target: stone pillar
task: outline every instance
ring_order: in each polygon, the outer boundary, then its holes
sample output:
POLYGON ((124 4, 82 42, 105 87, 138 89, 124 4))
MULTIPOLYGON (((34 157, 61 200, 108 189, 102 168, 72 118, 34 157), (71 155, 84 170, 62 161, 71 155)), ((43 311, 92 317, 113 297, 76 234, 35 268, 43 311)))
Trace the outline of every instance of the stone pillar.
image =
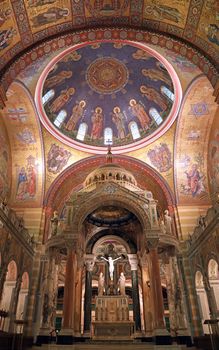
POLYGON ((183 294, 182 285, 180 281, 180 278, 177 264, 176 257, 169 257, 169 264, 166 265, 167 269, 166 279, 167 283, 167 287, 168 299, 170 315, 170 322, 171 332, 173 336, 188 336, 188 330, 186 324, 185 305, 184 307, 183 294))
POLYGON ((215 299, 214 294, 213 288, 211 287, 207 273, 206 273, 203 268, 203 282, 204 288, 206 292, 208 303, 210 315, 211 320, 212 319, 217 319, 217 307, 215 299))
POLYGON ((73 246, 69 248, 67 260, 66 265, 65 286, 64 291, 64 307, 63 312, 64 318, 62 330, 62 334, 69 334, 73 335, 74 333, 74 324, 75 302, 75 289, 76 279, 77 263, 77 259, 76 255, 75 246, 73 246))
POLYGON ((154 308, 154 325, 155 329, 160 330, 165 329, 164 316, 164 310, 163 301, 162 290, 160 274, 159 260, 158 259, 157 247, 152 246, 150 249, 149 253, 150 259, 150 275, 151 287, 152 297, 154 308))
POLYGON ((56 263, 57 251, 55 248, 51 248, 50 252, 49 253, 49 258, 48 271, 44 295, 43 312, 42 325, 40 330, 40 334, 44 335, 48 335, 52 328, 53 329, 54 329, 55 321, 56 303, 57 287, 57 267, 56 263))
POLYGON ((22 281, 22 278, 20 274, 17 278, 13 294, 13 298, 9 316, 10 316, 9 332, 12 333, 16 332, 15 327, 16 313, 18 302, 19 295, 22 281))
POLYGON ((34 339, 39 334, 39 330, 41 325, 41 319, 43 304, 43 299, 44 293, 46 286, 48 273, 49 263, 48 256, 44 254, 42 254, 40 258, 40 265, 38 279, 36 291, 35 310, 33 319, 34 329, 33 333, 34 335, 34 339))
POLYGON ((144 311, 144 315, 145 331, 146 335, 151 336, 153 328, 153 306, 151 302, 151 295, 150 280, 148 268, 148 263, 146 257, 142 257, 141 260, 142 283, 143 305, 144 311))
POLYGON ((36 248, 36 252, 34 258, 32 273, 31 275, 29 289, 27 301, 27 308, 26 317, 27 323, 24 327, 24 334, 28 336, 33 336, 33 330, 34 308, 36 300, 36 294, 38 286, 40 267, 40 259, 42 248, 41 244, 37 244, 36 248))
POLYGON ((199 336, 203 334, 202 325, 199 310, 198 302, 196 293, 194 277, 193 276, 192 267, 188 258, 187 253, 186 242, 183 242, 181 245, 182 256, 178 256, 178 264, 182 279, 184 289, 184 293, 187 311, 189 326, 192 336, 199 336))
POLYGON ((134 318, 135 326, 136 331, 141 331, 141 326, 140 307, 139 297, 138 278, 138 259, 136 254, 128 254, 129 264, 130 262, 131 268, 132 290, 133 308, 133 314, 134 318))
POLYGON ((95 258, 93 254, 88 254, 86 255, 85 256, 86 275, 85 280, 85 288, 84 307, 84 332, 90 332, 91 322, 91 312, 92 292, 92 273, 95 262, 95 258))
POLYGON ((82 290, 82 277, 84 261, 83 257, 79 256, 77 256, 77 264, 78 266, 76 274, 76 278, 75 295, 75 316, 74 320, 75 326, 75 335, 81 336, 81 310, 82 290))
POLYGON ((2 266, 1 268, 0 266, 0 303, 1 301, 3 292, 5 280, 6 280, 7 270, 8 265, 5 262, 2 266))

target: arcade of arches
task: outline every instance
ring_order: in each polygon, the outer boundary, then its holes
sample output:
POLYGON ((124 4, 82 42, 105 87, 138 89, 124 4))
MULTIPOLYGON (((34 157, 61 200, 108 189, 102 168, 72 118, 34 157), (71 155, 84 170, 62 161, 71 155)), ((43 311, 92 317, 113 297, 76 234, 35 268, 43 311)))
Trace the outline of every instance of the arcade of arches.
POLYGON ((4 349, 21 348, 56 341, 60 344, 86 343, 88 347, 98 341, 132 342, 166 345, 174 349, 175 343, 210 349, 219 340, 219 187, 218 30, 213 14, 216 10, 216 1, 201 1, 200 9, 194 1, 163 1, 163 6, 157 1, 99 1, 54 0, 20 1, 3 0, 0 12, 0 254, 0 344, 6 344, 4 349))

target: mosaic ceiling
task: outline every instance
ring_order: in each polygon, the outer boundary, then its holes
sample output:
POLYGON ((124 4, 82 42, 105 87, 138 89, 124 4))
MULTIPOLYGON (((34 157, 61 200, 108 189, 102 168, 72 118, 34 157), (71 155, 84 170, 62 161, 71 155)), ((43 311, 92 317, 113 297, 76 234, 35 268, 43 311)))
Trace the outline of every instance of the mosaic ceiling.
POLYGON ((168 62, 156 52, 142 45, 125 41, 95 42, 91 44, 81 44, 69 49, 53 60, 44 71, 38 83, 36 99, 40 109, 42 122, 53 135, 70 146, 79 146, 85 144, 91 146, 90 150, 94 151, 94 147, 100 148, 105 147, 109 142, 117 151, 126 150, 125 146, 135 143, 143 145, 141 141, 150 142, 167 130, 176 116, 180 104, 181 94, 180 84, 175 72, 168 62))
POLYGON ((150 1, 146 0, 121 0, 119 1, 111 0, 11 0, 1 0, 0 19, 0 68, 6 65, 8 61, 24 49, 37 42, 43 39, 47 39, 54 35, 64 33, 73 29, 77 29, 94 26, 129 26, 153 30, 172 35, 194 45, 207 55, 211 59, 214 64, 217 63, 218 57, 219 34, 218 17, 218 1, 214 0, 171 0, 154 0, 150 1))

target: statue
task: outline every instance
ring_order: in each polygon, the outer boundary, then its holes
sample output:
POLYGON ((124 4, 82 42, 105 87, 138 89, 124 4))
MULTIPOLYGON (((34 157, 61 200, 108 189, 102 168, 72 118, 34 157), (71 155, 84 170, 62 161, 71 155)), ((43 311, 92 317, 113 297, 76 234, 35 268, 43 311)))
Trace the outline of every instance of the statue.
POLYGON ((104 276, 102 272, 100 272, 98 283, 98 296, 103 296, 104 292, 105 292, 105 288, 104 287, 105 281, 104 276))
POLYGON ((172 234, 172 219, 170 215, 169 214, 169 210, 165 210, 164 213, 164 220, 166 228, 166 233, 168 234, 172 234))
POLYGON ((205 229, 207 225, 206 226, 206 221, 204 216, 202 215, 201 214, 198 220, 198 224, 200 228, 201 227, 203 231, 205 229))
POLYGON ((109 267, 110 279, 113 280, 114 266, 114 262, 119 259, 121 259, 121 256, 115 259, 112 259, 112 257, 109 257, 109 259, 106 259, 106 258, 102 256, 101 258, 108 262, 109 263, 109 267))
POLYGON ((118 282, 118 288, 120 292, 120 295, 125 296, 125 283, 126 279, 123 272, 121 272, 118 282))
POLYGON ((53 216, 51 219, 52 237, 53 235, 54 237, 57 233, 58 221, 59 223, 58 212, 56 211, 54 211, 53 216))

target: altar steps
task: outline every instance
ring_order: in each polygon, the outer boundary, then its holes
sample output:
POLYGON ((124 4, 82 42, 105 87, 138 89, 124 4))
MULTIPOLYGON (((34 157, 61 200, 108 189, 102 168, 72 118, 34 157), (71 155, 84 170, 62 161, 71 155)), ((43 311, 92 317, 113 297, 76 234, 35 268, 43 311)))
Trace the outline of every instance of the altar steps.
POLYGON ((187 350, 197 350, 197 348, 193 347, 189 347, 189 348, 183 345, 158 345, 142 343, 137 343, 133 342, 127 343, 128 342, 123 343, 121 340, 121 342, 115 343, 105 342, 81 343, 74 344, 70 345, 45 344, 39 347, 35 346, 30 349, 35 350, 187 350))

